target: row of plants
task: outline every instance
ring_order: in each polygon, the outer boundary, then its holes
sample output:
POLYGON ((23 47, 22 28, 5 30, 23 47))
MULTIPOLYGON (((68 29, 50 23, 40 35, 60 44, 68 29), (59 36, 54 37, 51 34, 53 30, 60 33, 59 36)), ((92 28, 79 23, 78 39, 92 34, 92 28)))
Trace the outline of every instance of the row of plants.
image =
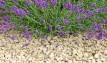
MULTIPOLYGON (((23 34, 26 39, 33 37, 38 38, 36 37, 44 38, 48 38, 48 36, 58 36, 65 37, 65 36, 77 33, 81 33, 82 34, 85 32, 89 33, 88 34, 87 36, 89 39, 95 37, 99 40, 100 40, 104 37, 107 37, 107 32, 106 34, 107 26, 107 3, 106 5, 107 0, 4 0, 0 0, 0 18, 3 23, 0 26, 0 30, 5 34, 8 30, 19 31, 23 34)), ((15 36, 10 37, 14 40, 15 38, 15 36)))

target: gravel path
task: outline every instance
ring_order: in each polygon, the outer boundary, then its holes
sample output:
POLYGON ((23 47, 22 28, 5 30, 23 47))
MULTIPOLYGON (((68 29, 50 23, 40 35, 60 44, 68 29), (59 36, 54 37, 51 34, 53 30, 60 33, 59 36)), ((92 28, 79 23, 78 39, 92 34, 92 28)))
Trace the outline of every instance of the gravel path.
POLYGON ((86 40, 82 40, 81 38, 82 36, 80 35, 77 37, 70 36, 70 38, 64 38, 64 39, 56 37, 52 38, 49 37, 48 40, 40 39, 33 39, 33 38, 29 40, 28 41, 24 38, 18 34, 17 35, 18 38, 15 40, 11 40, 9 36, 11 36, 10 34, 12 33, 8 33, 8 35, 6 35, 0 34, 0 63, 107 63, 107 39, 105 39, 105 38, 99 41, 95 40, 97 39, 86 40), (28 46, 24 46, 22 45, 27 44, 27 42, 29 43, 28 46))

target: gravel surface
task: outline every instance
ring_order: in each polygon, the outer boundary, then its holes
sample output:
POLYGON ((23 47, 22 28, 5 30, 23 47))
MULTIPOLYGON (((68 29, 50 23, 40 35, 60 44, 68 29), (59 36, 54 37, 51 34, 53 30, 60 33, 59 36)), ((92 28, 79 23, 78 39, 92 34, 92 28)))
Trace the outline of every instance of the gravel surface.
POLYGON ((12 32, 9 32, 9 33, 5 35, 1 34, 0 35, 0 63, 107 63, 107 39, 104 38, 104 39, 97 41, 99 40, 94 39, 94 38, 89 40, 85 39, 82 35, 80 35, 77 37, 70 36, 69 38, 62 38, 64 39, 56 37, 50 38, 50 36, 47 40, 41 39, 36 39, 32 38, 28 40, 26 40, 26 39, 22 37, 23 36, 17 33, 13 33, 14 35, 18 35, 17 36, 16 40, 11 40, 10 38, 12 34, 12 32))

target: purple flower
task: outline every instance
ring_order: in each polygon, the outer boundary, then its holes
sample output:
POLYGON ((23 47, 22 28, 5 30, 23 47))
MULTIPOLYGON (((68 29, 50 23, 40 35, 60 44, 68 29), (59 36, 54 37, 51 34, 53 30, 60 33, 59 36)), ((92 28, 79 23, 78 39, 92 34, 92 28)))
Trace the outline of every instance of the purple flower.
POLYGON ((18 7, 14 5, 13 5, 11 9, 11 12, 16 12, 18 9, 18 7))
POLYGON ((35 30, 35 33, 38 34, 39 34, 38 30, 35 30))
POLYGON ((77 17, 76 21, 77 19, 77 22, 79 22, 81 21, 80 17, 77 17))
POLYGON ((93 32, 89 32, 88 39, 95 37, 94 36, 93 32))
POLYGON ((45 0, 42 0, 40 3, 39 7, 40 9, 47 8, 48 8, 48 5, 45 0))
POLYGON ((68 34, 68 31, 67 31, 63 34, 68 34))
POLYGON ((14 22, 10 22, 10 24, 9 22, 10 26, 14 26, 14 22))
POLYGON ((99 0, 97 1, 102 2, 104 0, 99 0))
POLYGON ((31 0, 25 0, 26 5, 29 6, 31 5, 31 0))
POLYGON ((104 10, 104 8, 98 8, 97 10, 96 8, 96 13, 98 13, 104 10))
POLYGON ((80 29, 83 29, 83 26, 79 26, 80 29))
POLYGON ((57 0, 50 0, 50 4, 51 2, 55 7, 57 4, 57 0))
POLYGON ((43 21, 43 18, 42 17, 38 18, 41 20, 39 21, 43 21))
POLYGON ((80 13, 84 12, 84 8, 81 9, 76 11, 76 14, 80 14, 80 13))
POLYGON ((97 27, 97 23, 95 22, 93 22, 94 27, 96 28, 97 27))
POLYGON ((0 9, 0 13, 5 12, 5 10, 0 9))
POLYGON ((8 15, 6 15, 2 20, 5 22, 7 22, 11 17, 8 15))
POLYGON ((95 12, 91 11, 89 9, 85 11, 87 12, 84 14, 88 17, 91 17, 94 13, 95 12))
POLYGON ((40 5, 40 1, 42 0, 34 0, 35 3, 38 7, 40 5))
POLYGON ((101 40, 103 36, 102 32, 101 34, 100 32, 97 37, 98 40, 101 40))
POLYGON ((72 13, 72 11, 68 11, 68 15, 71 15, 72 13))
POLYGON ((11 36, 12 41, 13 40, 16 40, 16 36, 11 36))
POLYGON ((28 46, 29 44, 30 43, 26 43, 22 46, 25 47, 23 46, 28 46))
POLYGON ((99 29, 95 31, 98 33, 102 33, 102 29, 99 29))
POLYGON ((62 31, 61 29, 58 33, 58 36, 62 36, 64 33, 63 29, 62 31))
POLYGON ((47 39, 49 37, 47 36, 42 36, 42 38, 47 39))
POLYGON ((73 10, 77 8, 77 5, 74 5, 69 2, 65 2, 63 5, 63 7, 67 7, 68 10, 72 9, 73 10))
POLYGON ((4 1, 0 1, 0 6, 3 6, 8 3, 4 1))
POLYGON ((50 24, 49 28, 49 31, 52 31, 52 26, 50 24))
POLYGON ((103 19, 102 21, 103 23, 107 23, 107 19, 103 19))
POLYGON ((92 3, 91 8, 94 8, 96 5, 96 3, 92 3))
POLYGON ((27 39, 31 38, 31 34, 26 34, 28 35, 25 35, 26 40, 27 39))
POLYGON ((25 10, 25 14, 28 15, 31 13, 27 10, 25 10))
POLYGON ((83 14, 82 18, 84 19, 87 18, 87 14, 83 14))
POLYGON ((28 30, 28 27, 23 24, 22 23, 22 27, 26 30, 28 30))
POLYGON ((1 26, 2 31, 3 30, 7 30, 9 27, 9 26, 4 24, 2 25, 1 26))
POLYGON ((91 32, 95 29, 94 25, 92 28, 90 28, 89 32, 91 32))
POLYGON ((59 29, 62 27, 59 25, 57 25, 56 28, 59 29))
POLYGON ((25 35, 30 35, 30 31, 26 30, 26 31, 22 33, 25 35))
POLYGON ((63 23, 65 24, 69 24, 70 23, 68 19, 64 19, 63 23))

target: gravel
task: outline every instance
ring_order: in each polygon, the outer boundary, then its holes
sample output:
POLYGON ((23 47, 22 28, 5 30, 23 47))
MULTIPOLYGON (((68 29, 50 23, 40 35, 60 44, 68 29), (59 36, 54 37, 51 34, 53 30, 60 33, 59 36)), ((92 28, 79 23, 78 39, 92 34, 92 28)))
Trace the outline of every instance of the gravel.
POLYGON ((78 35, 78 37, 71 36, 66 38, 62 38, 56 37, 58 36, 51 38, 50 36, 47 40, 41 39, 36 39, 32 38, 28 40, 27 40, 21 35, 16 32, 17 33, 10 32, 9 31, 6 35, 0 34, 0 63, 107 63, 107 40, 106 38, 102 38, 104 39, 97 41, 99 40, 94 39, 94 38, 89 40, 85 39, 84 40, 81 38, 85 38, 81 35, 78 35), (16 40, 11 40, 10 38, 12 34, 16 35, 16 40), (30 43, 25 46, 23 46, 27 43, 30 43))

